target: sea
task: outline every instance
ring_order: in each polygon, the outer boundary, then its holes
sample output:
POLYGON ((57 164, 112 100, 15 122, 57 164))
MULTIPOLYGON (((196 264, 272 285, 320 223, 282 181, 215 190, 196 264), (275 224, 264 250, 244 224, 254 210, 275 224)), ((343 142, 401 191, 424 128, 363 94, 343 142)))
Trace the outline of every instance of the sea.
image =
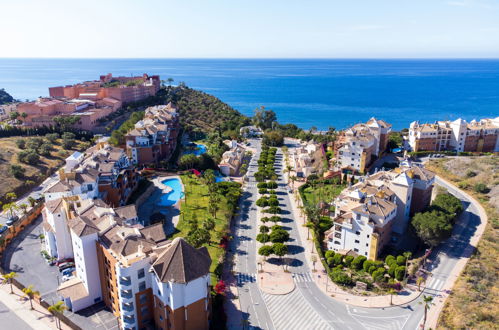
POLYGON ((340 129, 365 121, 374 116, 392 124, 395 130, 408 127, 412 121, 429 122, 462 118, 468 120, 499 116, 499 60, 472 59, 460 60, 415 60, 291 59, 5 59, 0 59, 0 86, 17 99, 26 100, 48 95, 48 87, 77 83, 82 81, 98 79, 101 74, 125 75, 158 74, 163 79, 174 78, 174 85, 184 81, 188 86, 214 95, 246 115, 252 115, 255 109, 263 106, 276 112, 279 123, 293 123, 304 129, 315 127, 320 130, 327 130, 330 126, 340 129))

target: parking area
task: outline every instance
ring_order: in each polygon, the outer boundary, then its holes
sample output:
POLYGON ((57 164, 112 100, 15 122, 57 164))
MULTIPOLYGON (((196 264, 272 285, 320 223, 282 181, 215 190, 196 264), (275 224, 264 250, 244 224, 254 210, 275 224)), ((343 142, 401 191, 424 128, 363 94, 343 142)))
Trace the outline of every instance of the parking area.
MULTIPOLYGON (((42 243, 39 235, 43 233, 42 224, 42 217, 40 216, 18 236, 11 242, 5 252, 2 262, 2 267, 7 271, 15 271, 18 275, 16 279, 25 286, 33 285, 34 289, 40 292, 42 299, 51 304, 61 300, 56 292, 61 276, 56 266, 50 266, 41 255, 42 243)), ((116 317, 102 304, 97 304, 77 313, 73 313, 69 311, 64 314, 83 329, 96 329, 105 330, 118 329, 116 317)))

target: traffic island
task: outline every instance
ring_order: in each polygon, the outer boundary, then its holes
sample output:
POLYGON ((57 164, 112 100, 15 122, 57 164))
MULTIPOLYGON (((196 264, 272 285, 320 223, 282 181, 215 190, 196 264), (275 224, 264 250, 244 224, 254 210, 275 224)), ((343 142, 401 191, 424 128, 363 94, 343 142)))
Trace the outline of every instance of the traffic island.
POLYGON ((267 263, 263 272, 257 273, 257 281, 259 286, 262 291, 267 294, 280 295, 284 295, 292 292, 295 288, 295 284, 293 280, 292 273, 286 272, 283 270, 282 266, 267 263))

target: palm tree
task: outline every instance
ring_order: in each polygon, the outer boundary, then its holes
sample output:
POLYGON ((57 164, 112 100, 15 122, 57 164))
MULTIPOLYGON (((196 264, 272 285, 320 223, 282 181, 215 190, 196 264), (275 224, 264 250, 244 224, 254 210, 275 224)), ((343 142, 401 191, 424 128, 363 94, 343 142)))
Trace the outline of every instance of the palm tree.
POLYGON ((29 286, 22 289, 23 293, 29 298, 31 309, 35 309, 33 308, 32 299, 33 299, 35 295, 39 295, 39 291, 34 290, 33 285, 29 285, 29 286))
POLYGON ((314 273, 316 271, 315 266, 315 265, 317 261, 317 257, 314 253, 311 257, 311 260, 313 264, 313 269, 314 273))
POLYGON ((167 81, 169 85, 170 87, 172 83, 173 83, 174 79, 170 77, 170 78, 167 79, 167 81))
POLYGON ((27 210, 26 212, 28 206, 26 205, 28 204, 23 203, 20 205, 19 206, 23 211, 24 214, 28 213, 27 212, 27 210))
POLYGON ((57 325, 58 329, 61 329, 61 320, 57 317, 58 313, 62 315, 67 308, 67 306, 62 302, 64 301, 60 301, 48 307, 48 311, 56 318, 56 327, 57 325))
POLYGON ((289 184, 290 178, 290 174, 293 169, 293 167, 289 165, 287 165, 284 171, 287 172, 288 180, 287 180, 289 184))
POLYGON ((14 210, 18 210, 18 207, 15 202, 11 202, 3 205, 3 210, 6 211, 10 211, 10 215, 12 219, 14 216, 14 210))
POLYGON ((418 277, 416 281, 416 282, 418 286, 418 291, 420 291, 420 285, 426 280, 422 277, 418 277))
POLYGON ((297 179, 297 178, 296 176, 292 176, 289 178, 292 182, 292 184, 293 190, 295 187, 295 183, 297 179))
POLYGON ((11 292, 9 293, 13 294, 13 290, 12 283, 14 278, 18 276, 19 275, 15 272, 11 272, 7 274, 5 274, 3 275, 4 281, 4 283, 9 283, 10 285, 11 292))
POLYGON ((430 306, 434 305, 432 296, 429 296, 423 295, 423 301, 420 301, 419 304, 424 304, 424 313, 423 326, 423 330, 425 325, 427 317, 427 311, 432 307, 430 306))
POLYGON ((388 291, 388 292, 390 295, 390 305, 393 305, 392 299, 393 301, 393 295, 397 294, 397 291, 395 289, 391 288, 388 291))
POLYGON ((308 228, 307 236, 307 240, 311 239, 310 238, 309 235, 310 237, 310 229, 313 229, 315 227, 313 223, 309 221, 310 222, 307 222, 305 226, 308 228))

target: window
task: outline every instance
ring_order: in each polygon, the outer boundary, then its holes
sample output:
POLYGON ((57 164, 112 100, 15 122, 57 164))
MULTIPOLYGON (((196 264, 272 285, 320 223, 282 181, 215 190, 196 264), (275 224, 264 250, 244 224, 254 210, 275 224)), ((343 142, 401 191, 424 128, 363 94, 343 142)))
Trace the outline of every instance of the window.
POLYGON ((366 247, 368 247, 368 245, 370 244, 366 243, 366 247))
POLYGON ((367 252, 365 252, 365 256, 367 256, 367 252))
POLYGON ((356 252, 358 252, 360 251, 356 248, 354 248, 355 253, 356 252))
POLYGON ((358 231, 355 232, 356 235, 360 235, 360 232, 358 231))
POLYGON ((335 244, 339 245, 341 243, 338 241, 334 241, 334 245, 335 244))
POLYGON ((139 298, 140 305, 141 304, 145 304, 147 301, 147 294, 141 294, 139 298))
POLYGON ((139 271, 138 269, 138 277, 139 279, 144 277, 145 275, 144 269, 140 269, 139 271))
POLYGON ((141 312, 142 316, 146 316, 149 312, 148 308, 149 307, 145 306, 141 308, 141 312))
POLYGON ((368 238, 371 236, 368 234, 367 237, 368 238))
POLYGON ((163 321, 163 318, 161 314, 159 317, 160 322, 161 321, 163 321))
POLYGON ((139 283, 139 291, 144 291, 146 289, 146 285, 145 281, 143 281, 139 283))
POLYGON ((359 240, 355 240, 355 243, 360 243, 360 241, 359 240))

